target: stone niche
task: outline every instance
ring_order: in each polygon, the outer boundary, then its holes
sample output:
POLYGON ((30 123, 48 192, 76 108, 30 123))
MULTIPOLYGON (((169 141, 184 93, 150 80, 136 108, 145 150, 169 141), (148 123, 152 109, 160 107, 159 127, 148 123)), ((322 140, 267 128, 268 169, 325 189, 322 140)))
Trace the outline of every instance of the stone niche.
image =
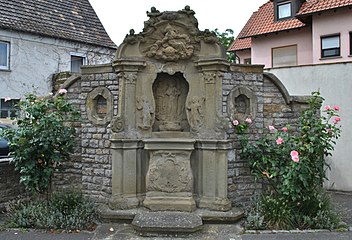
MULTIPOLYGON (((112 195, 108 206, 113 210, 124 210, 145 207, 151 211, 176 211, 193 212, 199 208, 223 212, 231 210, 231 204, 227 197, 227 156, 232 147, 231 141, 226 139, 226 129, 222 127, 224 118, 222 110, 222 76, 229 68, 224 49, 219 43, 215 34, 207 30, 200 32, 193 10, 186 6, 182 11, 159 12, 154 8, 147 14, 149 18, 144 24, 143 32, 136 34, 132 29, 118 49, 112 66, 119 79, 119 99, 118 114, 112 119, 112 195)), ((98 97, 97 106, 101 102, 98 97)))

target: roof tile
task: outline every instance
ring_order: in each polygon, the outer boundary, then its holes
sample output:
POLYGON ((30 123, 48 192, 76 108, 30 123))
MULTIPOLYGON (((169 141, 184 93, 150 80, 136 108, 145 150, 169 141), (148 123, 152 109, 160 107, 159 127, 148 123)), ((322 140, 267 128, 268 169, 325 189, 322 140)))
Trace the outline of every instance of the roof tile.
POLYGON ((249 49, 251 48, 251 39, 249 36, 248 38, 244 38, 242 39, 236 38, 232 44, 229 48, 228 51, 235 51, 249 49))
POLYGON ((274 2, 269 1, 261 6, 258 11, 253 14, 237 38, 244 38, 261 35, 276 32, 304 27, 306 25, 299 20, 295 18, 279 21, 275 21, 274 16, 274 2))
POLYGON ((319 12, 334 9, 342 7, 351 6, 352 6, 352 0, 311 0, 304 3, 303 4, 297 14, 297 16, 304 15, 308 15, 317 12, 319 12))
POLYGON ((88 0, 4 0, 0 0, 0 28, 4 28, 39 34, 47 36, 65 39, 113 48, 117 48, 108 35, 88 0))

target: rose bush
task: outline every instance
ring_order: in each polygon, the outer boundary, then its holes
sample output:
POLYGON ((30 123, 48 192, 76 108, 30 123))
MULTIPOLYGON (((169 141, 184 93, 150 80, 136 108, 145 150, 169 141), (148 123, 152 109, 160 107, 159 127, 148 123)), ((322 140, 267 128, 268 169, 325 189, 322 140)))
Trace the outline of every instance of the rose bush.
POLYGON ((15 166, 15 168, 20 174, 20 182, 24 185, 26 189, 32 192, 44 193, 47 192, 51 182, 51 178, 54 170, 59 169, 61 162, 69 158, 69 154, 73 152, 75 144, 75 131, 74 127, 69 126, 69 122, 75 121, 80 118, 78 111, 65 99, 66 89, 60 89, 58 97, 49 96, 40 98, 31 93, 18 103, 19 114, 17 121, 18 128, 14 129, 10 128, 5 130, 2 134, 9 141, 11 161, 15 166))
MULTIPOLYGON (((318 92, 314 92, 308 102, 309 108, 302 112, 298 130, 294 132, 290 131, 289 126, 284 127, 280 129, 274 126, 269 126, 266 134, 257 141, 251 142, 246 138, 242 138, 242 147, 241 158, 246 160, 249 164, 252 172, 256 179, 263 179, 269 186, 261 200, 262 209, 259 209, 264 217, 264 222, 270 227, 274 228, 317 227, 314 220, 324 212, 328 214, 331 218, 338 219, 323 196, 322 184, 326 177, 326 170, 330 167, 325 157, 330 156, 335 144, 335 140, 339 137, 341 132, 339 124, 341 120, 337 112, 341 109, 337 106, 332 108, 328 105, 324 107, 322 116, 319 115, 323 99, 318 92)), ((329 228, 334 227, 330 224, 329 228)))

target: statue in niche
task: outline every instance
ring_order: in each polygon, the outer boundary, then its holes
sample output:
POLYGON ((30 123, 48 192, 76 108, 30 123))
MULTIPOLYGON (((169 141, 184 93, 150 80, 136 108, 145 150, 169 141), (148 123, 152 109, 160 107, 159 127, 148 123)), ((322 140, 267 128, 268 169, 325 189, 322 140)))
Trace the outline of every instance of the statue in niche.
POLYGON ((235 98, 235 104, 234 102, 235 110, 235 119, 242 120, 242 121, 249 117, 250 113, 250 102, 248 97, 242 94, 235 98))
POLYGON ((186 120, 187 121, 185 102, 188 92, 188 85, 186 81, 181 79, 181 74, 177 73, 174 75, 170 75, 165 73, 161 73, 156 80, 153 85, 153 93, 155 101, 155 126, 153 126, 153 131, 181 131, 186 128, 190 127, 184 126, 183 122, 186 120))
POLYGON ((190 101, 188 103, 187 109, 189 112, 189 117, 190 125, 191 125, 193 129, 197 129, 201 127, 203 124, 203 120, 204 116, 202 112, 203 105, 205 101, 205 99, 203 96, 202 98, 196 97, 192 97, 190 101))
POLYGON ((173 121, 173 119, 176 115, 177 117, 178 109, 178 100, 181 93, 182 92, 178 89, 175 81, 169 81, 169 85, 167 87, 166 93, 165 91, 167 105, 165 106, 166 110, 166 121, 173 121))
POLYGON ((153 118, 154 112, 153 108, 148 100, 145 96, 141 96, 143 97, 137 97, 137 105, 136 103, 137 109, 141 112, 141 116, 140 118, 141 120, 139 124, 138 122, 138 127, 145 130, 150 128, 153 121, 153 118))

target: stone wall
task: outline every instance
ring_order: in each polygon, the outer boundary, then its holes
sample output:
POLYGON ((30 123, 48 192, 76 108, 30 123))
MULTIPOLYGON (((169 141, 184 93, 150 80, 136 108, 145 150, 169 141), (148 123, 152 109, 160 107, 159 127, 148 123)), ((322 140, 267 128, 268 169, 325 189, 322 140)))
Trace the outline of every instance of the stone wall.
POLYGON ((19 183, 19 174, 14 169, 14 165, 10 164, 8 160, 1 160, 0 163, 0 211, 4 210, 6 202, 7 202, 14 199, 23 192, 23 188, 19 183))
POLYGON ((248 65, 232 65, 230 71, 224 75, 223 82, 223 113, 228 112, 229 104, 228 98, 231 90, 239 86, 243 86, 253 91, 257 99, 258 104, 256 113, 250 128, 244 135, 239 135, 235 133, 229 133, 229 138, 234 140, 234 151, 229 155, 228 168, 228 195, 231 200, 233 205, 238 206, 247 206, 252 198, 260 193, 262 189, 262 182, 256 182, 250 171, 248 164, 245 159, 240 159, 240 152, 241 150, 239 138, 245 136, 252 140, 257 139, 267 131, 266 128, 270 125, 281 128, 290 124, 290 129, 296 130, 300 113, 307 105, 305 103, 307 97, 295 97, 289 96, 285 88, 275 76, 268 74, 263 75, 262 66, 248 65))

